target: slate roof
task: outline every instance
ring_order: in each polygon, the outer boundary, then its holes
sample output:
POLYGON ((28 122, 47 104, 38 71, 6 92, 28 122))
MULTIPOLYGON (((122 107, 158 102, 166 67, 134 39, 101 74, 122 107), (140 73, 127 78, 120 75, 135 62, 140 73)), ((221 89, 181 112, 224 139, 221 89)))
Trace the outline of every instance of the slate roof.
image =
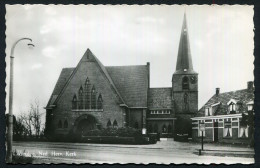
POLYGON ((213 115, 226 115, 228 111, 228 107, 227 103, 232 99, 236 100, 239 103, 241 103, 241 108, 239 108, 238 112, 240 113, 245 112, 247 107, 246 104, 247 103, 253 100, 254 100, 254 94, 253 90, 243 89, 242 90, 238 90, 229 92, 221 93, 217 96, 216 94, 211 97, 208 101, 199 111, 196 117, 206 116, 205 115, 205 107, 208 107, 219 102, 221 103, 214 108, 216 109, 213 109, 213 115))
POLYGON ((172 94, 172 88, 170 87, 168 88, 150 88, 148 92, 148 108, 151 109, 157 109, 168 108, 172 108, 172 100, 171 102, 172 94))
POLYGON ((148 67, 147 65, 136 65, 132 66, 108 66, 104 67, 106 68, 114 83, 116 87, 119 91, 122 97, 126 103, 129 107, 147 107, 147 93, 149 81, 148 80, 148 76, 149 72, 148 67))
POLYGON ((180 39, 179 43, 178 56, 177 60, 176 71, 185 69, 189 70, 193 70, 193 66, 191 56, 190 46, 189 41, 188 29, 186 21, 186 14, 184 14, 183 24, 182 27, 180 39))

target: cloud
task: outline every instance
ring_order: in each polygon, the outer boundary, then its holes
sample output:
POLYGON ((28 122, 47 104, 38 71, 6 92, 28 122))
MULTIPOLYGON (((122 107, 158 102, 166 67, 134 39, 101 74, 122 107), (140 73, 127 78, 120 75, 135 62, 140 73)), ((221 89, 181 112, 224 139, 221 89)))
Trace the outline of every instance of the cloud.
POLYGON ((37 63, 31 66, 31 70, 40 69, 43 65, 41 63, 37 63))
POLYGON ((45 47, 42 51, 42 54, 46 57, 51 58, 55 58, 57 54, 58 50, 59 49, 55 49, 55 48, 51 46, 49 46, 45 47))

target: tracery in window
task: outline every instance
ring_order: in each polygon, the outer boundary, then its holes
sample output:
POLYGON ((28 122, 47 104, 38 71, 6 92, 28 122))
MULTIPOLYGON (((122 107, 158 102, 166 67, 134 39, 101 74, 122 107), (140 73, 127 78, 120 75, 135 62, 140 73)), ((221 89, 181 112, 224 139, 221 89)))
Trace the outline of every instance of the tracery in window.
POLYGON ((89 79, 87 78, 83 87, 81 86, 76 94, 74 94, 72 101, 72 109, 75 110, 98 110, 98 111, 103 109, 103 101, 101 93, 100 92, 97 98, 97 92, 94 85, 90 83, 89 79))
POLYGON ((91 87, 90 89, 91 85, 89 79, 87 78, 85 82, 85 109, 90 109, 90 101, 91 91, 91 87))
POLYGON ((79 90, 79 94, 78 92, 79 96, 79 109, 83 109, 83 90, 82 85, 79 90))
POLYGON ((96 93, 94 85, 91 92, 91 109, 96 109, 96 93))

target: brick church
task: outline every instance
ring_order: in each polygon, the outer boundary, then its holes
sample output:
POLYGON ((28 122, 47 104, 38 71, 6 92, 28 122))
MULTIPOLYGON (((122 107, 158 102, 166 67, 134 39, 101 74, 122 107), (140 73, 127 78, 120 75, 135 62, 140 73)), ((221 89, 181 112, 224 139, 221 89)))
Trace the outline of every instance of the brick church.
POLYGON ((164 88, 150 88, 150 64, 131 66, 104 66, 92 52, 88 48, 78 64, 75 68, 63 68, 54 89, 46 107, 46 131, 50 133, 54 136, 65 135, 71 132, 80 134, 93 129, 99 129, 109 127, 124 127, 128 126, 138 129, 142 129, 144 133, 151 134, 160 133, 162 137, 173 137, 178 134, 188 134, 191 136, 192 127, 190 118, 194 116, 198 110, 198 74, 193 69, 186 18, 185 14, 183 22, 180 38, 176 69, 172 77, 172 87, 164 88))

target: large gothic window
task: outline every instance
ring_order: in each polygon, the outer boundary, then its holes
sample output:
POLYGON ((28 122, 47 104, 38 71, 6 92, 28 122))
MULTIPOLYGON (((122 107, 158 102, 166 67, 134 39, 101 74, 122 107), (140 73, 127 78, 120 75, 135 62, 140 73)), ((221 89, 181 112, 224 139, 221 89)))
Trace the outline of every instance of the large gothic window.
POLYGON ((87 78, 84 85, 80 87, 77 93, 75 94, 74 95, 72 101, 72 109, 75 110, 102 110, 103 108, 103 101, 101 93, 100 92, 97 98, 97 92, 94 85, 90 83, 89 79, 87 78))
POLYGON ((85 102, 86 100, 85 105, 85 109, 90 109, 90 100, 91 90, 90 86, 91 88, 90 83, 88 77, 85 82, 85 102))
POLYGON ((182 85, 182 89, 184 90, 188 90, 189 88, 189 79, 186 75, 184 78, 183 76, 182 85))
POLYGON ((94 85, 91 92, 91 109, 96 109, 96 93, 94 85))
POLYGON ((82 85, 79 90, 79 109, 83 109, 83 90, 82 85))

